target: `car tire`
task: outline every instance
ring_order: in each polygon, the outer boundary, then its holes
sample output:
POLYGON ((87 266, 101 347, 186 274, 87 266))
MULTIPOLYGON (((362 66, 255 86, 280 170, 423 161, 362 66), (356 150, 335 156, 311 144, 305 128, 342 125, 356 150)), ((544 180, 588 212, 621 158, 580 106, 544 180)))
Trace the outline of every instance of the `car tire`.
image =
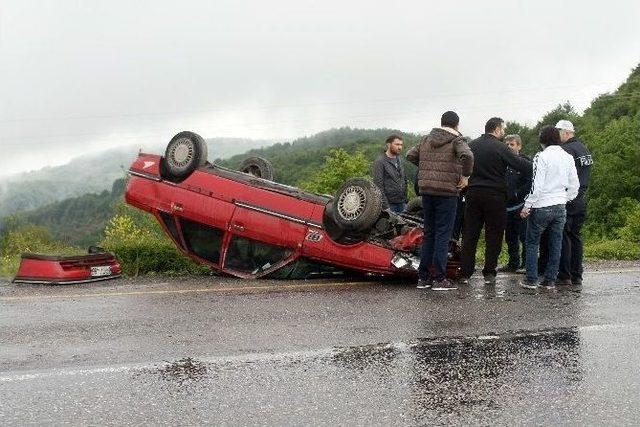
POLYGON ((334 210, 333 203, 331 202, 326 204, 323 216, 323 228, 327 236, 334 242, 344 245, 351 245, 359 243, 366 239, 366 234, 360 233, 350 233, 342 228, 339 224, 337 224, 334 218, 334 210))
POLYGON ((353 178, 348 180, 341 186, 333 200, 333 214, 336 224, 344 230, 350 232, 367 232, 377 221, 382 211, 383 204, 383 200, 381 192, 377 186, 367 179, 363 178, 353 178))
POLYGON ((246 159, 242 162, 239 168, 240 171, 266 180, 273 181, 274 177, 274 170, 273 166, 270 161, 264 158, 256 156, 254 156, 246 159))
POLYGON ((184 131, 175 135, 168 144, 162 161, 164 173, 168 179, 176 181, 184 180, 196 169, 206 164, 208 151, 206 143, 202 137, 194 132, 184 131))

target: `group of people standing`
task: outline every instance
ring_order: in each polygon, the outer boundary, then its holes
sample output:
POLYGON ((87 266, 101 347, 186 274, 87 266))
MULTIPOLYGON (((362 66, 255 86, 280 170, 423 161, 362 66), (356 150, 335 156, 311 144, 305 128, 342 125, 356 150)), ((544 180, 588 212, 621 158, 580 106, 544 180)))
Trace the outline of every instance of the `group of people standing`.
MULTIPOLYGON (((450 241, 453 235, 457 239, 456 227, 462 231, 461 270, 459 284, 466 284, 475 271, 476 252, 483 228, 485 244, 485 260, 482 272, 485 284, 495 284, 497 272, 526 272, 526 277, 521 283, 523 287, 532 288, 582 283, 582 247, 581 230, 586 214, 585 194, 593 161, 587 148, 575 137, 573 123, 561 119, 555 126, 545 125, 538 134, 541 149, 532 160, 520 153, 522 142, 519 135, 506 135, 506 124, 501 118, 493 117, 486 122, 484 134, 472 141, 459 133, 459 117, 453 110, 442 114, 440 127, 435 128, 407 153, 407 160, 418 167, 415 190, 422 200, 425 233, 423 240, 417 288, 447 290, 457 289, 457 284, 448 280, 445 274, 450 241), (498 269, 498 259, 505 236, 509 251, 509 263, 498 269), (538 271, 544 276, 539 280, 538 271)), ((403 148, 402 138, 392 134, 386 141, 386 150, 373 163, 373 177, 389 208, 396 212, 403 212, 407 202, 407 177, 400 155, 403 148)))

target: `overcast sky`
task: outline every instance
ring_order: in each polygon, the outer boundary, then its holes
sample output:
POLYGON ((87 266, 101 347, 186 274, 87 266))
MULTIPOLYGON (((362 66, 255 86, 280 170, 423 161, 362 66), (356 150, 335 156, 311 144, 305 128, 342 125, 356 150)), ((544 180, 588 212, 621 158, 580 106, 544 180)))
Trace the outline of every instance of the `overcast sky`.
POLYGON ((184 1, 64 1, 0 0, 0 175, 62 163, 78 155, 120 145, 164 143, 180 130, 192 130, 206 137, 229 136, 288 140, 338 126, 390 127, 419 132, 438 124, 441 113, 448 109, 459 111, 463 133, 478 136, 486 119, 495 115, 532 124, 545 112, 567 99, 582 110, 595 95, 615 89, 640 61, 640 4, 639 0, 596 2, 574 1, 332 1, 184 1))

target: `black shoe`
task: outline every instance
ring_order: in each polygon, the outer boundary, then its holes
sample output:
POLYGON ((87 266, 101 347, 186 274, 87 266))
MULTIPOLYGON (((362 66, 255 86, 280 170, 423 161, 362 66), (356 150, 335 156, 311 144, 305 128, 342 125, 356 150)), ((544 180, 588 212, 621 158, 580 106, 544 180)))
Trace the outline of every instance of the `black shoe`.
POLYGON ((492 274, 488 274, 484 275, 484 284, 487 285, 495 285, 496 281, 496 276, 492 274))
POLYGON ((499 272, 510 273, 514 273, 518 270, 516 269, 518 268, 507 265, 505 265, 500 267, 496 270, 499 272))
POLYGON ((544 280, 540 283, 540 287, 546 289, 555 289, 555 283, 552 281, 544 280))
POLYGON ((433 283, 433 279, 429 278, 427 280, 419 279, 416 288, 419 289, 427 289, 431 288, 433 283))
POLYGON ((437 291, 457 290, 457 286, 449 281, 449 280, 445 278, 441 280, 435 281, 434 282, 432 286, 432 290, 437 291))
POLYGON ((538 288, 538 284, 534 282, 530 282, 526 280, 520 282, 520 286, 527 289, 536 289, 538 288))
POLYGON ((575 278, 571 280, 571 284, 575 286, 582 286, 582 278, 575 278))
POLYGON ((555 284, 559 286, 567 286, 572 285, 572 281, 569 279, 559 279, 561 280, 556 280, 555 284))

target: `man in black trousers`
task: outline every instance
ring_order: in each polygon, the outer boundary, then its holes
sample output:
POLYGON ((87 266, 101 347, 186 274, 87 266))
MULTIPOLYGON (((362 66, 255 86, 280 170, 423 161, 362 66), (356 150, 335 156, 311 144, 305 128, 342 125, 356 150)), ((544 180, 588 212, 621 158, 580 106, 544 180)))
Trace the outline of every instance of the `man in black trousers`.
POLYGON ((463 240, 461 262, 461 283, 466 283, 475 270, 476 251, 482 228, 485 227, 485 263, 483 273, 485 284, 495 284, 497 261, 501 250, 507 216, 506 212, 507 188, 505 175, 508 166, 531 178, 532 172, 532 162, 524 158, 518 156, 501 141, 505 134, 505 123, 501 118, 495 117, 488 120, 485 126, 485 133, 469 144, 475 160, 466 196, 465 221, 463 229, 463 240))
MULTIPOLYGON (((525 269, 525 256, 526 220, 520 217, 520 213, 524 204, 525 197, 529 194, 531 187, 531 178, 520 172, 510 167, 507 167, 506 177, 507 185, 507 220, 505 232, 505 241, 508 247, 509 260, 507 264, 498 269, 499 272, 514 272, 525 269)), ((520 153, 522 146, 522 142, 519 135, 515 134, 505 136, 505 143, 515 154, 528 160, 529 158, 520 153)))
POLYGON ((580 140, 576 138, 573 124, 567 120, 560 120, 555 127, 559 130, 562 149, 573 156, 580 184, 578 195, 575 199, 567 203, 566 207, 567 217, 564 229, 559 273, 556 284, 561 285, 582 285, 583 262, 583 243, 581 235, 581 230, 585 220, 587 207, 585 197, 589 182, 591 168, 593 161, 591 153, 580 140))

